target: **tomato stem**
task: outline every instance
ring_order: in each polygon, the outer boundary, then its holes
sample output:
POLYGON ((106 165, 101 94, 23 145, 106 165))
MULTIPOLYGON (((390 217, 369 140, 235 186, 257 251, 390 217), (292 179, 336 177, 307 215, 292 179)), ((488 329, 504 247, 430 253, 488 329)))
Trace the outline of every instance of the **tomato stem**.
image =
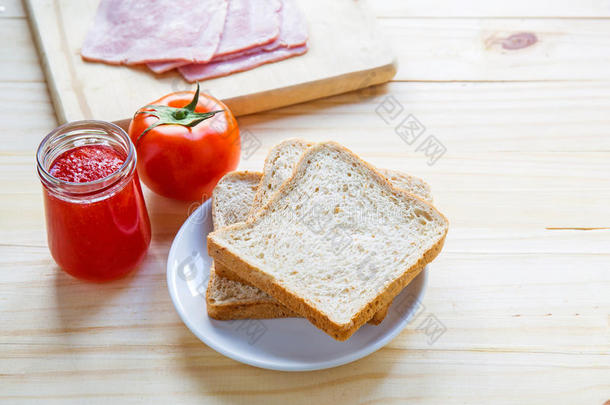
POLYGON ((135 114, 147 114, 158 118, 158 121, 152 124, 143 131, 137 138, 136 143, 149 131, 154 128, 161 125, 181 125, 187 127, 193 127, 205 120, 206 120, 225 110, 219 110, 203 113, 195 112, 199 97, 200 89, 198 82, 196 91, 192 100, 189 104, 182 108, 178 108, 161 105, 149 105, 145 106, 135 114))
POLYGON ((189 111, 182 109, 178 109, 180 110, 177 110, 172 114, 175 119, 180 120, 184 119, 187 116, 188 112, 189 111))

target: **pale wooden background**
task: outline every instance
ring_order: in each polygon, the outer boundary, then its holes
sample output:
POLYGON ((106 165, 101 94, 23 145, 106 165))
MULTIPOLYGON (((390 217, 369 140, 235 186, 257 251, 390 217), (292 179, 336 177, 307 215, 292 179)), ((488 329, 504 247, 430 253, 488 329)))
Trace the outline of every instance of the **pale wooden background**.
POLYGON ((165 284, 165 261, 173 236, 186 217, 189 207, 146 193, 154 228, 153 242, 146 264, 129 279, 101 286, 75 281, 57 270, 47 251, 40 188, 35 172, 34 151, 41 138, 57 124, 20 0, 0 0, 0 120, 2 127, 0 186, 0 402, 8 404, 39 403, 73 404, 194 403, 227 404, 312 403, 350 404, 393 403, 457 404, 474 403, 605 404, 610 395, 610 0, 559 1, 391 0, 373 2, 380 26, 390 41, 400 61, 397 79, 388 85, 238 119, 242 129, 251 131, 264 145, 240 167, 258 170, 268 148, 283 138, 299 136, 313 140, 332 139, 340 141, 376 165, 405 170, 429 180, 437 202, 452 224, 444 251, 432 266, 424 304, 448 329, 432 346, 414 323, 385 348, 357 362, 331 370, 291 374, 255 369, 221 356, 198 341, 180 321, 171 304, 165 284), (433 166, 428 166, 422 153, 407 145, 374 112, 387 95, 393 95, 447 146, 447 153, 433 166), (486 44, 487 39, 524 31, 535 33, 541 42, 514 52, 486 44))

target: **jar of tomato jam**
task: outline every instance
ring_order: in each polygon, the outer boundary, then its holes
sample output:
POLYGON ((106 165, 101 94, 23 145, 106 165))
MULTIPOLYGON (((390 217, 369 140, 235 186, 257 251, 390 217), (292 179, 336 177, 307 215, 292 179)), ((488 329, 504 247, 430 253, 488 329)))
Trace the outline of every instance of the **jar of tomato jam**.
POLYGON ((151 237, 150 223, 136 170, 136 156, 135 147, 125 132, 114 124, 98 121, 80 121, 61 125, 44 138, 37 151, 37 171, 43 186, 43 193, 49 249, 54 259, 61 268, 77 278, 99 282, 120 278, 135 268, 145 256, 151 237))

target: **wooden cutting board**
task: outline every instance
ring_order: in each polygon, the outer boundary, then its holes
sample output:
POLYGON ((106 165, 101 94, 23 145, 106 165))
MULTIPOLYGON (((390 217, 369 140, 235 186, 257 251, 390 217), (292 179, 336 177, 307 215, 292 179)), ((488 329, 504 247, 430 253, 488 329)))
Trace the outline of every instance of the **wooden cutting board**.
MULTIPOLYGON (((270 64, 245 72, 201 82, 202 89, 225 101, 236 115, 243 115, 349 91, 389 81, 396 72, 394 57, 376 28, 372 14, 363 0, 300 0, 299 4, 305 14, 309 25, 310 49, 305 55, 270 64)), ((92 24, 99 0, 25 0, 32 28, 46 73, 49 87, 59 122, 86 119, 96 119, 110 121, 128 120, 138 108, 169 92, 194 89, 194 85, 187 83, 176 71, 157 76, 143 67, 112 66, 82 61, 79 52, 87 31, 92 24)))

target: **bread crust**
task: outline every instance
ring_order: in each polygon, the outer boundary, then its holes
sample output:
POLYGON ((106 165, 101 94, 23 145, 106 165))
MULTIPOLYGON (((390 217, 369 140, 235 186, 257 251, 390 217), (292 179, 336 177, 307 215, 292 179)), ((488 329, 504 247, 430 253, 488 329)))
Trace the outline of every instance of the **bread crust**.
POLYGON ((216 273, 219 277, 238 282, 247 284, 247 281, 240 277, 223 264, 219 262, 214 264, 215 269, 216 273))
POLYGON ((374 314, 372 318, 367 322, 370 324, 375 325, 379 325, 386 317, 388 313, 390 307, 392 303, 392 300, 391 302, 387 304, 374 314))
POLYGON ((279 303, 273 302, 241 303, 232 303, 220 304, 210 298, 211 295, 210 290, 213 283, 208 283, 206 294, 206 306, 208 314, 211 318, 218 320, 253 319, 283 318, 288 317, 297 317, 300 316, 279 303))
POLYGON ((283 194, 289 191, 293 180, 298 177, 303 169, 303 162, 320 149, 327 147, 348 154, 352 160, 368 168, 374 180, 383 187, 387 187, 391 193, 400 198, 415 198, 431 208, 444 222, 444 232, 430 249, 426 251, 413 266, 404 270, 402 274, 385 287, 380 293, 357 313, 353 315, 350 321, 344 324, 338 324, 330 319, 327 315, 317 309, 305 299, 294 294, 276 282, 274 278, 259 268, 241 259, 238 254, 216 242, 215 237, 217 232, 213 232, 208 235, 208 252, 210 256, 230 269, 250 284, 264 291, 295 312, 303 315, 315 325, 336 339, 342 341, 346 340, 378 311, 389 304, 400 291, 413 279, 420 273, 422 269, 438 255, 442 249, 448 230, 448 221, 434 206, 415 195, 394 187, 387 179, 372 166, 361 159, 348 149, 334 142, 325 142, 312 147, 303 154, 292 177, 282 185, 259 211, 245 222, 232 225, 223 229, 224 232, 248 226, 258 220, 275 201, 281 198, 283 194))
POLYGON ((257 303, 255 304, 250 304, 240 305, 236 304, 226 305, 213 305, 208 304, 207 309, 209 317, 218 320, 256 319, 273 319, 278 318, 301 317, 279 303, 257 303))
POLYGON ((250 284, 259 288, 293 311, 305 317, 316 326, 341 342, 346 340, 364 324, 371 319, 376 312, 389 305, 394 298, 422 271, 426 264, 433 260, 440 252, 444 243, 445 237, 443 237, 413 266, 405 271, 402 275, 385 288, 374 300, 370 302, 346 324, 338 324, 331 320, 323 313, 312 307, 302 298, 295 295, 280 285, 276 284, 272 278, 255 267, 242 260, 230 250, 216 244, 212 241, 208 240, 209 254, 234 270, 250 284))
MULTIPOLYGON (((262 305, 263 303, 255 302, 257 303, 244 303, 239 306, 244 308, 249 305, 253 308, 248 312, 252 315, 249 317, 255 319, 274 318, 278 318, 283 316, 267 316, 266 313, 279 314, 279 311, 268 311, 266 307, 262 305), (258 312, 256 308, 258 305, 261 312, 258 312)), ((214 266, 216 274, 219 277, 249 285, 248 281, 238 275, 220 262, 218 261, 214 261, 214 266)), ((379 325, 384 320, 387 315, 391 302, 374 314, 372 318, 367 322, 373 325, 379 325)), ((292 314, 289 317, 302 317, 298 314, 296 314, 288 308, 279 303, 276 303, 283 312, 292 314)), ((231 318, 230 312, 227 309, 224 319, 242 319, 240 318, 231 318)), ((236 316, 240 316, 240 314, 236 312, 236 316)), ((209 284, 208 289, 211 288, 209 284)))

